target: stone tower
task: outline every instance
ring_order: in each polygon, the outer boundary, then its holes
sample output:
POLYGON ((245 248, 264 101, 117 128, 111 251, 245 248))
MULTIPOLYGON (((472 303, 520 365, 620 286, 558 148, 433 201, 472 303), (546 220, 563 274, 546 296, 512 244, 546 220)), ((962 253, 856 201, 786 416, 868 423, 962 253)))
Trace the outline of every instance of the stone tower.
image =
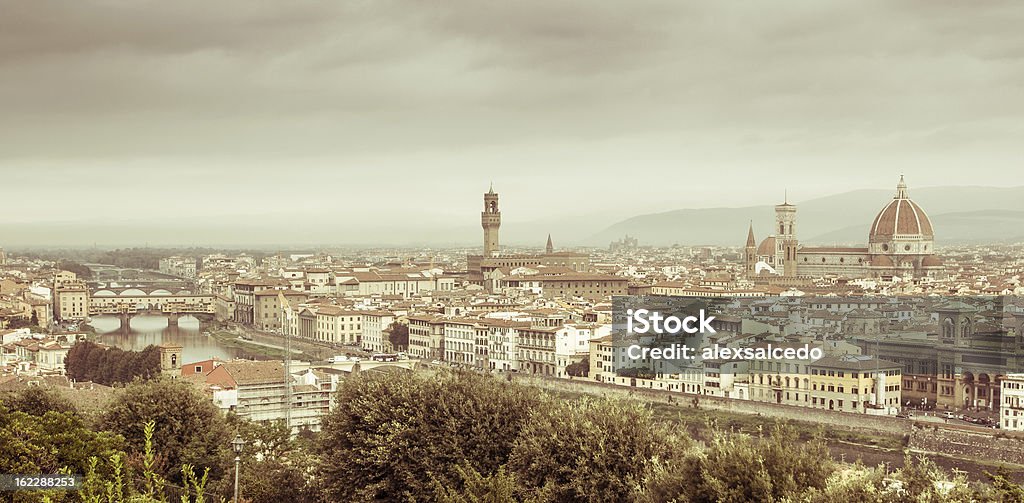
POLYGON ((161 365, 161 373, 174 377, 180 375, 182 346, 171 343, 161 343, 158 347, 161 365))
POLYGON ((748 230, 748 234, 744 250, 745 274, 748 279, 753 278, 756 273, 756 243, 751 222, 748 230))
POLYGON ((974 307, 958 301, 935 309, 939 322, 940 343, 951 344, 960 347, 967 347, 974 332, 973 315, 978 311, 974 307))
POLYGON ((783 203, 775 206, 776 222, 776 229, 778 233, 776 236, 777 250, 777 260, 781 254, 782 260, 784 277, 796 277, 797 273, 797 249, 798 243, 796 235, 796 213, 797 209, 795 205, 789 204, 787 199, 783 203))
POLYGON ((554 249, 552 239, 550 233, 548 236, 546 245, 545 250, 546 254, 550 254, 554 253, 554 249))
POLYGON ((484 194, 484 210, 481 214, 481 222, 484 232, 484 244, 483 257, 489 257, 496 256, 499 250, 499 230, 501 222, 501 215, 498 204, 498 195, 493 189, 493 183, 488 192, 484 194))

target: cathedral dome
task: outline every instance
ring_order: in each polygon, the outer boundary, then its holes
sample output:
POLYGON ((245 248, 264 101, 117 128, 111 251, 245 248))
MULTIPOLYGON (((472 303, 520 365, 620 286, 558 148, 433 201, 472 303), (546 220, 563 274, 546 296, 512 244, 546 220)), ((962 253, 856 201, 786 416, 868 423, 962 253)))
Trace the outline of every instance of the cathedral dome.
POLYGON ((874 267, 894 267, 895 265, 892 259, 885 255, 875 255, 871 260, 870 264, 874 267))
POLYGON ((924 211, 913 201, 907 197, 907 188, 902 176, 901 176, 895 197, 878 213, 871 226, 869 237, 869 243, 890 242, 894 237, 907 238, 916 238, 924 240, 934 240, 934 233, 930 220, 924 211))
POLYGON ((922 267, 940 267, 943 265, 943 261, 940 258, 933 255, 929 255, 922 260, 922 267))
POLYGON ((756 253, 757 256, 774 256, 776 252, 776 238, 773 236, 769 236, 763 240, 758 247, 756 253))

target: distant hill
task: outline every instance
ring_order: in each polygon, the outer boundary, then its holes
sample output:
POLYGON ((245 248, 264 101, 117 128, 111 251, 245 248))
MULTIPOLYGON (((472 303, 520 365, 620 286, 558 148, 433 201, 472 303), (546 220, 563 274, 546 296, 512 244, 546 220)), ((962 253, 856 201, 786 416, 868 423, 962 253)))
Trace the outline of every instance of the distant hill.
MULTIPOLYGON (((910 189, 909 194, 925 211, 933 221, 938 243, 1019 241, 1024 238, 1024 188, 973 187, 937 187, 910 189)), ((758 241, 773 233, 774 210, 771 204, 737 208, 685 209, 637 216, 616 223, 589 238, 587 244, 601 246, 626 234, 637 237, 643 245, 687 244, 692 245, 742 245, 746 237, 748 223, 753 222, 755 235, 758 241)), ((801 242, 809 244, 843 244, 866 243, 869 227, 876 214, 894 196, 894 190, 858 190, 796 203, 798 207, 797 230, 801 242)))

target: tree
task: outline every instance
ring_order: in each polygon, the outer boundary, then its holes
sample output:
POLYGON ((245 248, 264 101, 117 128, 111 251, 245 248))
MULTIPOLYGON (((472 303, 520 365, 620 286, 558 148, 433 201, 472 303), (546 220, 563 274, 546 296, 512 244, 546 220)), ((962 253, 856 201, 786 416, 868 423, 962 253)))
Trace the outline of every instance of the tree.
POLYGON ((515 503, 521 500, 519 486, 514 476, 510 474, 501 466, 495 474, 486 477, 481 475, 473 468, 459 466, 457 471, 461 479, 460 489, 445 487, 438 488, 438 501, 445 503, 515 503))
POLYGON ((39 473, 61 473, 64 469, 74 473, 85 473, 89 466, 89 459, 96 456, 107 457, 121 452, 125 446, 123 438, 108 432, 95 432, 86 427, 81 417, 72 412, 45 411, 41 416, 9 409, 5 403, 0 403, 0 444, 3 448, 0 455, 0 473, 34 474, 39 473))
POLYGON ((201 395, 188 382, 166 379, 156 379, 148 381, 136 381, 121 390, 102 418, 102 425, 107 429, 123 436, 133 451, 142 452, 146 443, 145 426, 148 421, 155 421, 157 427, 153 433, 153 442, 160 446, 161 459, 157 463, 156 472, 179 486, 183 481, 180 469, 185 464, 209 467, 212 484, 225 491, 227 486, 221 483, 227 478, 234 460, 229 444, 232 437, 227 427, 225 419, 209 399, 201 395))
POLYGON ((35 416, 42 416, 51 411, 62 413, 77 413, 76 409, 68 399, 51 389, 35 386, 30 386, 14 392, 10 392, 5 395, 2 400, 11 411, 19 411, 35 416))
POLYGON ((628 368, 617 369, 616 374, 622 377, 626 377, 644 379, 652 379, 655 377, 655 373, 651 369, 642 367, 632 367, 628 368))
POLYGON ((283 421, 267 422, 254 422, 229 414, 227 420, 229 431, 235 431, 246 443, 242 453, 240 481, 241 491, 245 499, 253 501, 287 501, 299 503, 317 501, 317 495, 310 476, 314 460, 310 446, 297 439, 292 439, 283 421))
POLYGON ((490 377, 466 372, 445 372, 428 375, 399 372, 379 374, 365 372, 351 377, 342 384, 337 395, 338 407, 323 420, 317 478, 324 483, 324 498, 334 501, 377 500, 437 500, 439 486, 459 491, 463 480, 459 470, 471 468, 482 477, 491 477, 507 461, 520 430, 541 400, 538 391, 490 377))
POLYGON ((407 349, 409 342, 409 330, 408 325, 395 321, 390 325, 388 330, 389 332, 388 340, 396 350, 407 349))
POLYGON ((58 269, 75 273, 78 278, 84 280, 91 279, 93 274, 91 269, 79 263, 69 260, 60 260, 57 265, 58 269))
POLYGON ((689 452, 684 457, 672 460, 654 470, 645 485, 649 501, 673 500, 697 502, 797 501, 810 491, 825 488, 828 475, 835 470, 824 442, 818 437, 807 442, 800 442, 793 428, 775 424, 764 438, 755 438, 744 434, 716 432, 706 448, 689 452))
POLYGON ((1009 472, 1005 466, 1000 465, 994 474, 986 471, 984 475, 992 482, 993 488, 999 499, 999 501, 1017 503, 1024 503, 1024 486, 1011 481, 1009 472))
POLYGON ((589 358, 584 358, 578 362, 574 362, 566 367, 566 372, 569 376, 576 377, 585 377, 589 375, 589 371, 590 363, 589 358))
POLYGON ((139 352, 122 350, 118 348, 105 348, 88 341, 81 341, 71 348, 65 358, 66 371, 69 376, 79 381, 91 381, 106 385, 127 383, 137 378, 149 379, 160 374, 160 357, 158 348, 151 345, 139 352))
POLYGON ((652 463, 688 446, 688 439, 672 435, 652 419, 651 411, 636 402, 584 399, 567 403, 554 403, 542 407, 530 419, 519 434, 508 465, 510 473, 521 483, 528 496, 543 501, 567 501, 616 502, 630 499, 652 463))

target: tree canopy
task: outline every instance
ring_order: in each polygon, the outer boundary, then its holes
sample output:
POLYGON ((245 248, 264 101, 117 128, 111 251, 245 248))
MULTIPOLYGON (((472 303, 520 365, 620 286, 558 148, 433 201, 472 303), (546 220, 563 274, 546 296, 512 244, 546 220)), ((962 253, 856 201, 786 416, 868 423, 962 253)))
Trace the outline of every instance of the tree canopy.
POLYGON ((139 352, 123 350, 115 347, 107 348, 88 341, 80 341, 71 348, 65 358, 65 364, 67 375, 79 381, 90 381, 106 385, 111 385, 131 382, 136 379, 149 379, 160 374, 160 357, 158 348, 151 345, 139 352))

